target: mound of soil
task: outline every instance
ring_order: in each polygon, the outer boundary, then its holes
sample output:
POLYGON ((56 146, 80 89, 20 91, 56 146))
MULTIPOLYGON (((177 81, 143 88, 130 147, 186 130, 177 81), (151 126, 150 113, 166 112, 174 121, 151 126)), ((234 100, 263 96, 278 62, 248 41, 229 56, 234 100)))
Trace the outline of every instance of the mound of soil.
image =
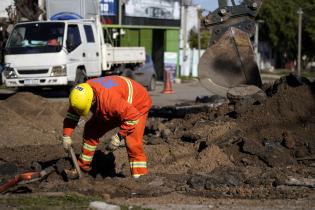
MULTIPOLYGON (((290 75, 263 87, 267 99, 258 103, 254 100, 250 100, 250 105, 245 108, 231 110, 230 101, 222 102, 217 106, 212 106, 199 113, 191 114, 187 111, 183 118, 174 117, 162 118, 156 114, 151 116, 148 121, 144 137, 145 149, 149 159, 149 174, 137 180, 130 178, 128 161, 125 148, 123 146, 112 154, 108 154, 100 147, 93 160, 93 172, 81 180, 65 180, 59 172, 50 175, 45 182, 30 186, 32 192, 51 191, 76 191, 85 194, 92 194, 103 195, 108 201, 124 202, 126 198, 136 200, 142 198, 141 202, 145 203, 145 198, 170 194, 169 203, 174 201, 174 194, 212 198, 289 199, 310 199, 314 193, 312 182, 315 177, 314 157, 315 153, 315 142, 314 138, 315 124, 315 84, 307 81, 300 81, 290 75), (292 183, 292 177, 302 182, 292 183)), ((0 132, 1 136, 0 147, 0 163, 6 164, 6 170, 0 170, 0 177, 26 170, 29 163, 38 162, 43 168, 54 164, 65 165, 68 160, 58 141, 61 131, 63 118, 67 109, 67 102, 51 102, 30 93, 18 93, 0 103, 0 132)), ((83 119, 75 133, 75 151, 79 153, 84 120, 83 119)))
MULTIPOLYGON (((16 161, 19 163, 26 163, 34 161, 44 162, 56 159, 67 155, 62 148, 60 140, 62 135, 62 131, 63 119, 66 114, 68 106, 68 102, 53 102, 30 92, 18 92, 7 99, 0 102, 0 128, 1 139, 0 144, 0 160, 9 161, 16 161)), ((74 134, 74 141, 78 144, 82 141, 82 132, 85 119, 82 119, 74 134)), ((79 149, 79 144, 76 148, 79 149)))

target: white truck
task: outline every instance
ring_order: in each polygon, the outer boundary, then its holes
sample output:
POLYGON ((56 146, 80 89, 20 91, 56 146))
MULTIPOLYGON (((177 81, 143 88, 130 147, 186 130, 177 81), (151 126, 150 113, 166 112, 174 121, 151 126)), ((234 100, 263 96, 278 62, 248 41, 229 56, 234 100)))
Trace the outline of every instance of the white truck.
POLYGON ((82 82, 86 79, 108 74, 114 71, 116 67, 122 64, 140 64, 145 62, 145 51, 144 47, 113 47, 109 44, 104 42, 103 28, 100 22, 99 13, 99 0, 46 0, 47 20, 41 21, 19 23, 15 25, 8 39, 5 50, 5 68, 2 73, 3 81, 6 87, 24 87, 70 86, 82 82))

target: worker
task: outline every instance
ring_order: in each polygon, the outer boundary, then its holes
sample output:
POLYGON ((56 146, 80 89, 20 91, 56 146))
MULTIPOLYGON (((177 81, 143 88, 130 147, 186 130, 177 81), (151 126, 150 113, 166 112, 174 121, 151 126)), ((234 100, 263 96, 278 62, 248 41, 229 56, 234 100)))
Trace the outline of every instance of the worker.
POLYGON ((59 46, 59 43, 57 39, 55 38, 51 39, 49 39, 47 43, 47 45, 52 46, 59 46))
POLYGON ((112 136, 105 149, 112 152, 119 147, 121 141, 125 139, 125 143, 130 165, 131 174, 135 179, 148 173, 147 164, 147 158, 143 146, 142 140, 146 123, 148 112, 152 105, 152 101, 146 89, 134 80, 120 76, 108 76, 89 80, 84 83, 79 84, 74 87, 70 93, 69 98, 70 105, 66 116, 63 123, 63 147, 67 150, 71 147, 72 143, 71 137, 74 129, 77 126, 80 116, 87 116, 90 110, 92 114, 91 118, 85 123, 83 138, 83 142, 81 154, 78 159, 78 164, 84 173, 91 171, 91 163, 96 149, 99 143, 99 138, 112 129, 119 127, 119 131, 112 136))

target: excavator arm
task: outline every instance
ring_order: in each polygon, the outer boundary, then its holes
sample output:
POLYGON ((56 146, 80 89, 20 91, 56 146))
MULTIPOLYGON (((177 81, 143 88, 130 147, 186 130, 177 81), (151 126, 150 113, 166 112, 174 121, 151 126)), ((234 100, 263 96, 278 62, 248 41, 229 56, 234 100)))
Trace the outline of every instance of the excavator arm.
POLYGON ((260 75, 250 38, 255 34, 255 19, 263 0, 244 0, 241 5, 236 5, 234 0, 231 0, 232 5, 228 7, 227 0, 218 0, 219 8, 202 18, 202 24, 207 30, 211 31, 212 35, 207 49, 200 59, 198 66, 199 72, 199 79, 202 85, 212 92, 225 97, 227 92, 230 88, 242 85, 254 85, 260 87, 262 84, 260 75))

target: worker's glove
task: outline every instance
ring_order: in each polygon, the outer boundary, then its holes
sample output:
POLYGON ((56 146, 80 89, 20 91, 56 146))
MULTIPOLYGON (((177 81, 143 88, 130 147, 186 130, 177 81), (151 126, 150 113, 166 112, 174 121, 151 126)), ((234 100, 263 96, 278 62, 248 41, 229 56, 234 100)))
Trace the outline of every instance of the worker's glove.
POLYGON ((62 143, 65 150, 69 150, 72 144, 72 140, 71 137, 67 136, 63 136, 62 139, 62 143))
POLYGON ((109 143, 107 144, 105 148, 108 152, 112 152, 116 150, 119 147, 120 143, 123 139, 124 138, 119 135, 120 134, 116 134, 112 136, 109 143))

